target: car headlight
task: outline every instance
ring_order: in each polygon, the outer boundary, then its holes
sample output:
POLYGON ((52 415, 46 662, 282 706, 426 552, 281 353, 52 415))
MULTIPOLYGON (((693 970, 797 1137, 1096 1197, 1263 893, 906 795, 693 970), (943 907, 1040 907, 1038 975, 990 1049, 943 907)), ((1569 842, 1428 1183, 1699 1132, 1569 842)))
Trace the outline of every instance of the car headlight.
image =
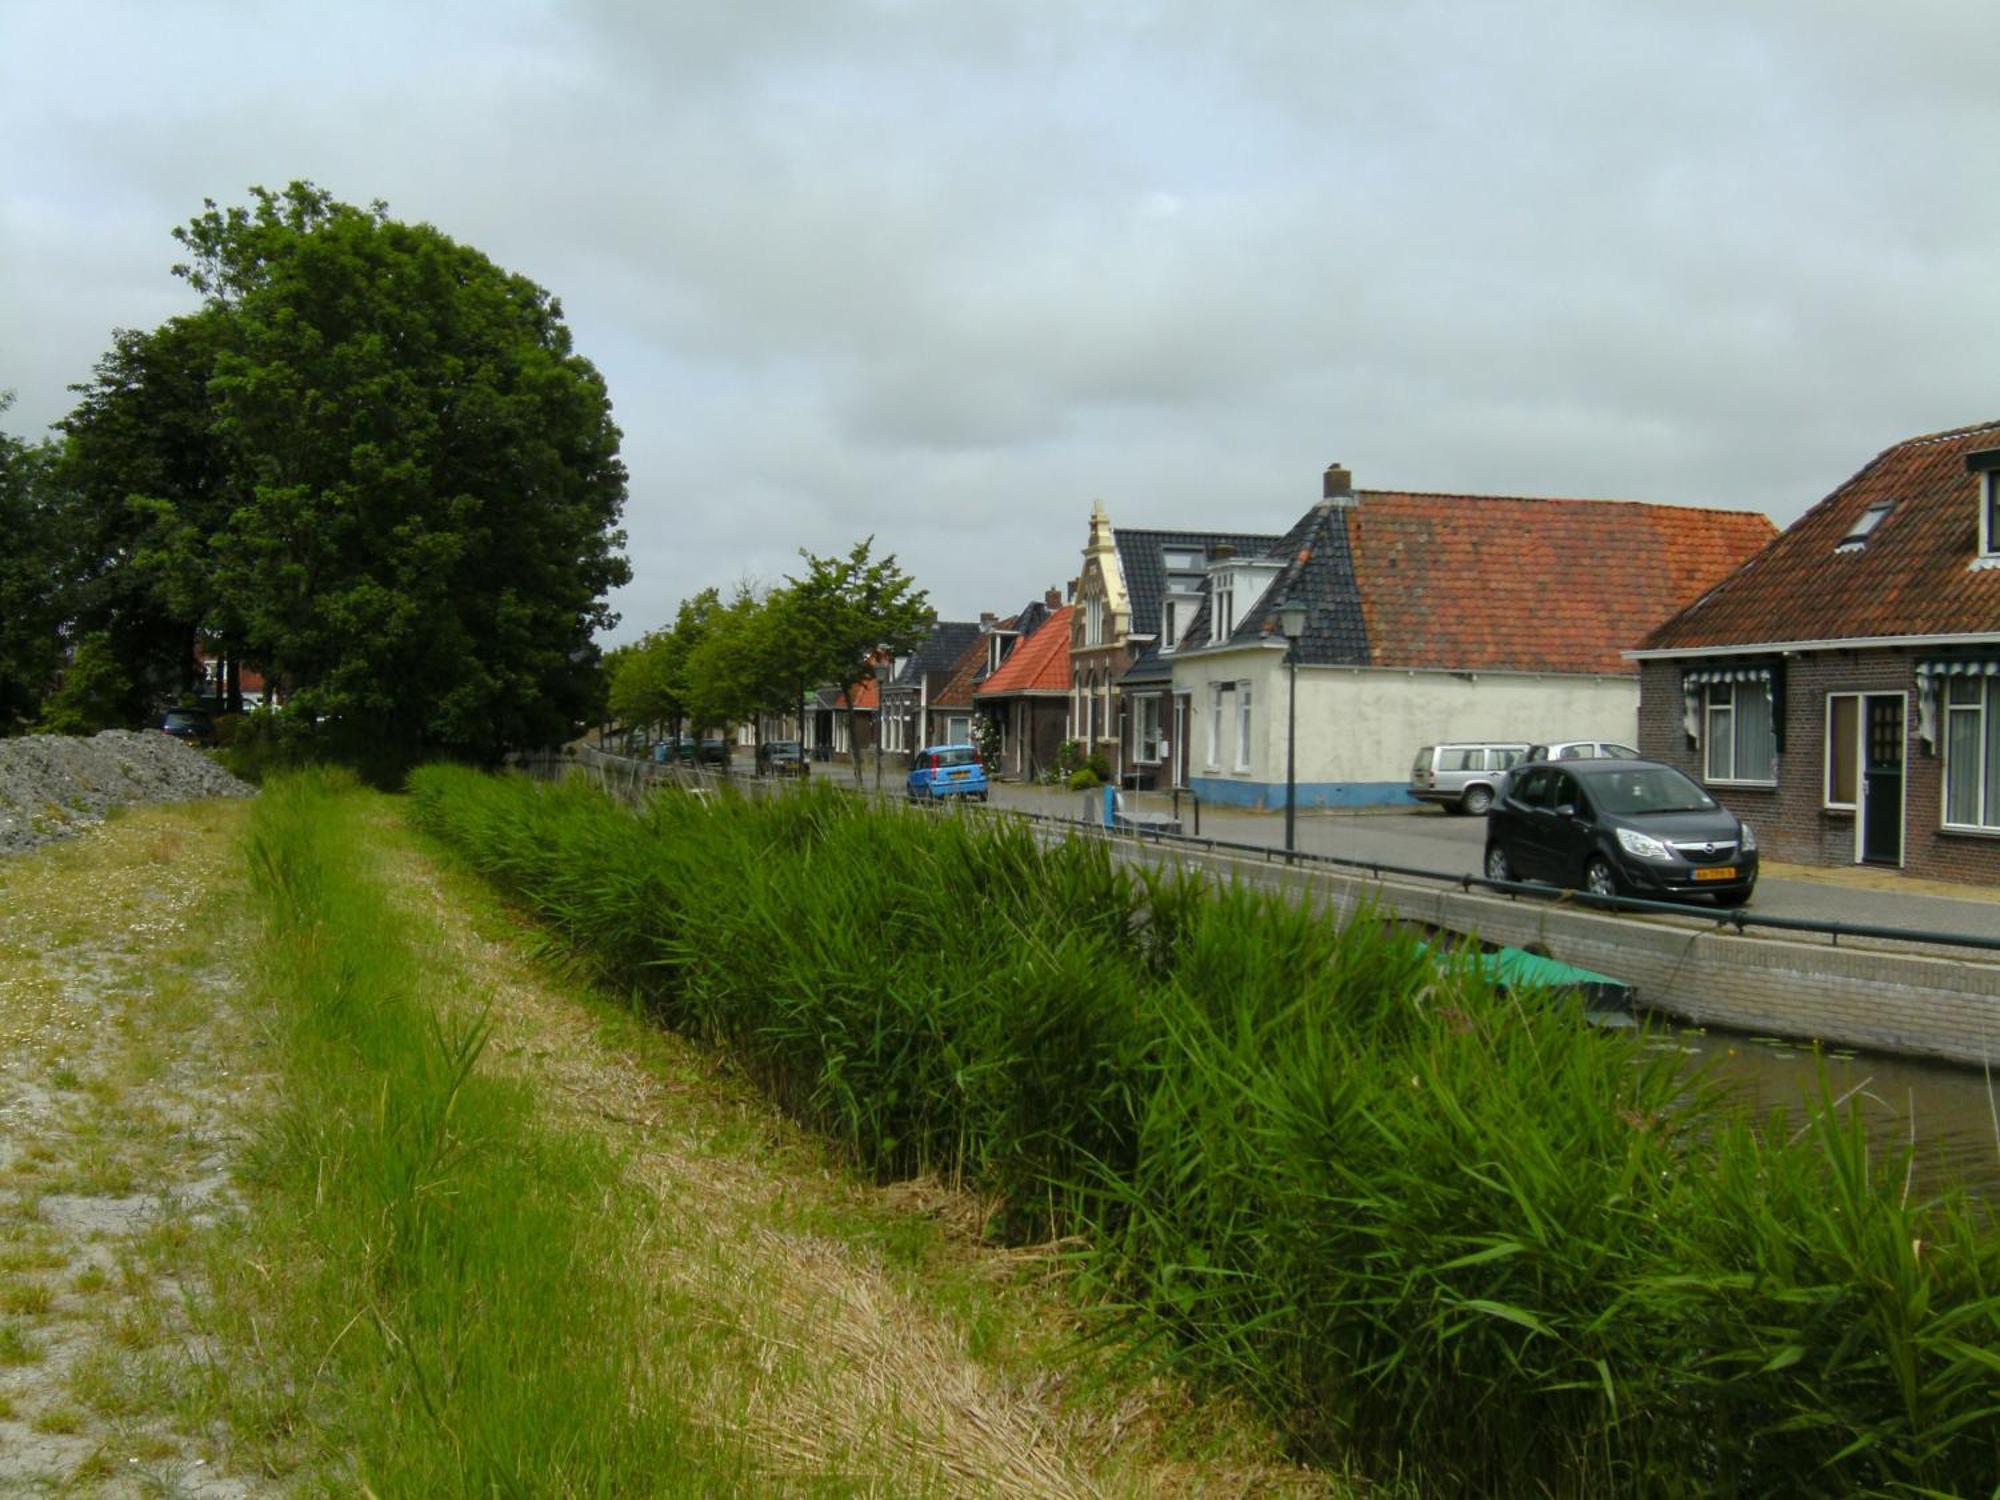
POLYGON ((1758 846, 1754 830, 1750 824, 1746 822, 1740 824, 1741 830, 1741 850, 1746 853, 1755 852, 1758 846))
POLYGON ((1663 841, 1626 828, 1618 828, 1616 832, 1619 843, 1629 853, 1641 858, 1658 861, 1672 861, 1678 857, 1675 851, 1663 841))

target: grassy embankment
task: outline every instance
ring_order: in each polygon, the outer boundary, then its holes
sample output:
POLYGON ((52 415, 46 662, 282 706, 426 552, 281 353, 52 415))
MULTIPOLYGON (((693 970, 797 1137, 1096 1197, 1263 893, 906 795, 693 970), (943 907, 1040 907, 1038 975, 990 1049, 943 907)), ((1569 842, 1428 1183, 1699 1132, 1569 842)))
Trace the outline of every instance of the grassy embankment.
POLYGON ((1085 1236, 1084 1266, 1109 1307, 1217 1387, 1249 1394, 1310 1455, 1354 1454, 1446 1493, 1986 1493, 2000 1474, 2000 1239, 1985 1212, 1959 1199, 1909 1203, 1901 1163, 1872 1160, 1865 1137, 1830 1108, 1792 1140, 1688 1090, 1677 1069, 1530 997, 1496 995, 1470 970, 1440 971, 1408 942, 1364 926, 1344 932, 1278 898, 1123 871, 1086 843, 1043 852, 1020 830, 870 812, 826 792, 712 808, 669 794, 635 817, 578 786, 547 788, 436 768, 415 779, 417 816, 673 1027, 726 1047, 769 1092, 884 1178, 937 1170, 1000 1197, 1004 1234, 1085 1236))
POLYGON ((396 1494, 1174 1494, 1221 1474, 1244 1490, 1324 1493, 1334 1486, 1259 1455, 1256 1429, 1110 1384, 1072 1391, 1079 1371, 1021 1336, 1046 1299, 1016 1294, 1013 1264, 942 1245, 938 1227, 831 1171, 823 1151, 773 1143, 773 1119, 686 1062, 693 1052, 630 1014, 539 974, 503 929, 510 919, 474 879, 436 868, 384 798, 335 779, 308 775, 267 784, 248 842, 263 922, 261 996, 274 1007, 278 1112, 249 1158, 253 1213, 214 1263, 240 1272, 215 1298, 208 1323, 237 1379, 225 1420, 270 1435, 270 1462, 331 1490, 396 1494))

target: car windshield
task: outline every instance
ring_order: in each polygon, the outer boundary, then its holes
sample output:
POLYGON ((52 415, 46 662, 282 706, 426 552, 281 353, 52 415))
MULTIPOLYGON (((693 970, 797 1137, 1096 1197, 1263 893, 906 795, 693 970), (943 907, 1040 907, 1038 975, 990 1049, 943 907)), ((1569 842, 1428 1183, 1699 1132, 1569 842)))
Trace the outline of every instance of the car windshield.
POLYGON ((932 761, 935 766, 942 767, 977 764, 977 752, 970 746, 939 747, 932 752, 932 761))
POLYGON ((1665 767, 1635 767, 1588 778, 1590 792, 1602 811, 1623 815, 1678 813, 1713 810, 1718 804, 1682 772, 1665 767))
POLYGON ((171 725, 194 727, 203 727, 209 723, 209 717, 205 712, 198 710, 172 710, 166 716, 166 722, 171 725))

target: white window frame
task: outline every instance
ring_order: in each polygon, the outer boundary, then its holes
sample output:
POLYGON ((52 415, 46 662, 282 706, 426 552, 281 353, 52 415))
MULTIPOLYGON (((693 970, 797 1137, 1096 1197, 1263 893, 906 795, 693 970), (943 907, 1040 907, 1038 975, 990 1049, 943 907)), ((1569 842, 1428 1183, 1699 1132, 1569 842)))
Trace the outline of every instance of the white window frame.
POLYGON ((1163 602, 1161 632, 1158 648, 1162 654, 1171 654, 1178 639, 1176 628, 1176 620, 1178 600, 1170 597, 1163 602))
POLYGON ((1252 684, 1247 680, 1240 680, 1235 684, 1236 694, 1236 717, 1237 739, 1234 769, 1240 773, 1251 770, 1251 749, 1253 722, 1252 684))
POLYGON ((2000 470, 1988 470, 1982 476, 1982 490, 1980 498, 1980 553, 1977 566, 2000 566, 2000 470))
POLYGON ((1159 695, 1150 693, 1138 696, 1134 699, 1136 710, 1135 758, 1139 764, 1156 765, 1161 761, 1160 745, 1161 735, 1161 700, 1159 695))
POLYGON ((1991 739, 2000 733, 2000 676, 1982 675, 1947 677, 1939 686, 1940 811, 1940 827, 1956 832, 1990 835, 2000 834, 2000 787, 1988 785, 1984 770, 1992 754, 1991 739), (1950 822, 1950 801, 1952 770, 1952 724, 1954 714, 1978 719, 1975 787, 1978 821, 1973 823, 1950 822), (1955 705, 1951 702, 1952 684, 1969 681, 1979 686, 1978 700, 1973 704, 1955 705))
POLYGON ((1210 685, 1209 733, 1207 751, 1207 769, 1220 770, 1222 763, 1222 743, 1224 723, 1223 696, 1226 690, 1233 693, 1233 685, 1213 681, 1210 685))
POLYGON ((1822 807, 1826 810, 1858 813, 1865 770, 1865 694, 1859 691, 1841 691, 1827 693, 1824 707, 1822 807), (1849 801, 1836 800, 1834 793, 1835 748, 1834 725, 1834 704, 1840 700, 1851 700, 1854 706, 1854 728, 1847 747, 1854 760, 1854 799, 1849 801))
POLYGON ((1769 693, 1768 685, 1761 680, 1711 682, 1703 685, 1701 707, 1703 783, 1709 785, 1736 785, 1754 787, 1776 787, 1778 760, 1776 752, 1776 705, 1772 704, 1772 775, 1766 779, 1736 775, 1737 747, 1735 730, 1737 719, 1737 695, 1745 691, 1769 693), (1726 746, 1729 754, 1728 769, 1720 775, 1714 770, 1717 746, 1726 746), (1719 690, 1729 694, 1728 705, 1718 705, 1712 700, 1719 690), (1726 733, 1718 735, 1716 728, 1718 717, 1728 724, 1726 733))
POLYGON ((1210 638, 1212 645, 1227 642, 1234 629, 1234 573, 1218 574, 1211 590, 1211 625, 1210 638))

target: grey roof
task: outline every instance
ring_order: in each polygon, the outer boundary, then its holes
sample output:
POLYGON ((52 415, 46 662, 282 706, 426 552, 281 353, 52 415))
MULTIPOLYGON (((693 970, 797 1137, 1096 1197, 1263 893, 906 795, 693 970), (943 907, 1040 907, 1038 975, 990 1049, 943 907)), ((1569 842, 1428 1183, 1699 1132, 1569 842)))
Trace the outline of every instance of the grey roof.
MULTIPOLYGON (((1308 604, 1306 629, 1301 641, 1299 661, 1309 665, 1369 665, 1368 638, 1347 524, 1348 508, 1323 500, 1312 507, 1281 540, 1261 554, 1267 561, 1283 560, 1283 566, 1252 609, 1243 616, 1228 640, 1232 647, 1270 638, 1282 642, 1278 612, 1289 598, 1308 604)), ((1209 603, 1206 592, 1185 637, 1207 634, 1209 603)))
POLYGON ((979 622, 935 621, 928 635, 912 652, 894 679, 894 685, 914 685, 921 677, 935 673, 950 674, 983 631, 979 622))
MULTIPOLYGON (((1275 535, 1139 529, 1116 529, 1115 536, 1131 614, 1130 634, 1144 636, 1157 636, 1167 588, 1167 573, 1163 553, 1168 548, 1183 548, 1200 552, 1204 569, 1219 545, 1229 545, 1242 557, 1265 556, 1282 541, 1275 535)), ((1171 660, 1160 654, 1156 639, 1134 662, 1120 680, 1128 682, 1153 678, 1164 680, 1171 675, 1171 660)), ((1205 597, 1206 577, 1200 588, 1205 597)))
MULTIPOLYGON (((1051 612, 1040 598, 1028 605, 1013 618, 1002 620, 996 627, 997 633, 1016 636, 1016 646, 1049 618, 1051 612)), ((973 676, 975 685, 985 680, 992 672, 983 664, 973 676)))

